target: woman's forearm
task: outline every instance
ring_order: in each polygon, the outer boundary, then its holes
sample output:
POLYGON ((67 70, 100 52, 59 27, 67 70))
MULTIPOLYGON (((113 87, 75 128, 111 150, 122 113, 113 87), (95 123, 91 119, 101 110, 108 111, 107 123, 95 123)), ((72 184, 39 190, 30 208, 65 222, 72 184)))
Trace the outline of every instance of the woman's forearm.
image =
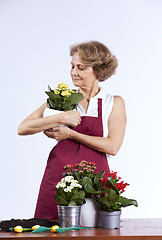
POLYGON ((79 133, 75 131, 71 130, 70 137, 70 138, 87 146, 95 150, 106 153, 112 155, 116 155, 120 147, 121 146, 117 146, 110 138, 100 137, 91 136, 79 133))
POLYGON ((21 135, 29 135, 41 132, 51 128, 56 128, 64 122, 62 114, 58 114, 56 115, 43 118, 31 119, 26 119, 22 122, 18 128, 18 134, 21 135))

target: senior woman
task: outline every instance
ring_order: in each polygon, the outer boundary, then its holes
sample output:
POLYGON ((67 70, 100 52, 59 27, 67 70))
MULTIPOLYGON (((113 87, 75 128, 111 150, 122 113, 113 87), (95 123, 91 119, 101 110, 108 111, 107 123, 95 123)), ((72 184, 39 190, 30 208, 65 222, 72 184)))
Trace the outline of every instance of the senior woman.
POLYGON ((96 162, 97 172, 99 172, 104 169, 109 172, 108 160, 110 155, 116 155, 122 143, 124 137, 126 121, 126 117, 124 100, 119 96, 113 96, 99 88, 98 83, 111 77, 114 73, 118 64, 116 59, 105 45, 96 41, 87 42, 72 46, 70 50, 70 54, 72 57, 71 66, 71 75, 73 83, 83 95, 83 99, 77 106, 75 111, 69 111, 52 116, 43 118, 44 111, 47 106, 46 103, 25 119, 20 125, 18 129, 18 134, 23 135, 34 134, 42 131, 48 137, 56 139, 58 142, 50 153, 47 163, 46 169, 41 184, 35 213, 35 217, 48 219, 57 218, 57 208, 53 196, 55 195, 57 182, 62 178, 63 168, 68 163, 74 164, 84 160, 96 162), (61 126, 63 123, 72 127, 61 126))

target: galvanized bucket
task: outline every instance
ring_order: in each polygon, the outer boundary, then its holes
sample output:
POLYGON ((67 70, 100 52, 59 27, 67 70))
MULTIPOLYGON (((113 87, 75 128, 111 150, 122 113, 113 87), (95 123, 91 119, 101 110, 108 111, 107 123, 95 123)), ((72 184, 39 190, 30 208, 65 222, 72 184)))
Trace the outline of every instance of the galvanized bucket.
POLYGON ((60 227, 80 227, 80 218, 81 210, 81 206, 63 206, 57 205, 58 211, 59 223, 60 227))
POLYGON ((111 229, 120 228, 120 219, 121 211, 116 211, 110 212, 104 211, 100 211, 101 227, 107 229, 111 229))

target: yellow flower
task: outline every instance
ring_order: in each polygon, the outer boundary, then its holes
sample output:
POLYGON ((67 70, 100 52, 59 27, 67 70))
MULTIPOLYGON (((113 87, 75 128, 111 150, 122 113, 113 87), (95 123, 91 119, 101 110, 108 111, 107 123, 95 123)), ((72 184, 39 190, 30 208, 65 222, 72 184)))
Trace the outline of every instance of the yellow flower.
POLYGON ((62 92, 61 95, 64 96, 69 97, 71 94, 72 93, 68 90, 66 90, 62 92))
POLYGON ((53 232, 57 232, 56 228, 57 229, 60 227, 57 225, 55 225, 51 227, 51 231, 53 232))
POLYGON ((14 229, 15 232, 21 233, 23 230, 24 229, 20 226, 16 226, 14 229))
POLYGON ((56 94, 60 94, 60 92, 57 88, 56 90, 54 90, 55 95, 56 94))
POLYGON ((59 86, 57 88, 61 90, 65 90, 68 89, 68 85, 65 83, 61 83, 57 85, 59 86))
POLYGON ((41 226, 39 225, 34 225, 32 228, 32 230, 35 230, 41 226))
POLYGON ((69 88, 69 92, 74 93, 76 91, 74 91, 70 89, 69 88))

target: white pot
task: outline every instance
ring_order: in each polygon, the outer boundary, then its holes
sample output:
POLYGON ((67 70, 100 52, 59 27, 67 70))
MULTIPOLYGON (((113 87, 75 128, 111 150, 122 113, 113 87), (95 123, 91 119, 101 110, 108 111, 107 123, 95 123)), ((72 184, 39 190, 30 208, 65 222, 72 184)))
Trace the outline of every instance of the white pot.
POLYGON ((96 199, 90 198, 85 198, 86 202, 83 206, 82 204, 81 213, 81 217, 80 222, 81 226, 92 227, 100 227, 101 225, 99 212, 100 210, 95 200, 96 199))
MULTIPOLYGON (((43 117, 46 117, 54 115, 61 113, 65 112, 64 111, 60 111, 55 109, 51 109, 46 107, 44 111, 43 117)), ((64 125, 59 125, 62 126, 67 126, 63 124, 64 125)))
POLYGON ((58 114, 59 113, 63 113, 63 111, 55 110, 56 109, 51 109, 46 107, 44 111, 44 112, 43 116, 46 117, 58 114))

